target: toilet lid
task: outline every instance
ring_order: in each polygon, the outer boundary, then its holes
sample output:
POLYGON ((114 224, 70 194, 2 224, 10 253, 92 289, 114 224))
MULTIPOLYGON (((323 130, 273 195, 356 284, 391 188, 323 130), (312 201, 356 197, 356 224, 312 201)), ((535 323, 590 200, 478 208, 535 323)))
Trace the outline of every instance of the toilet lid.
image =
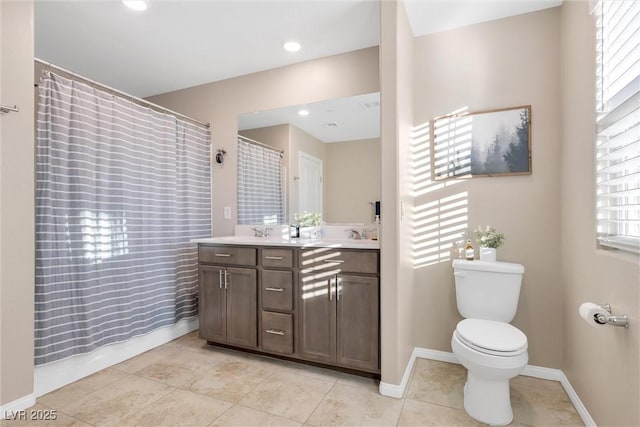
POLYGON ((456 326, 456 334, 459 339, 469 346, 478 351, 489 354, 503 356, 510 356, 519 354, 527 350, 527 338, 525 334, 515 327, 507 323, 481 319, 464 319, 456 326))

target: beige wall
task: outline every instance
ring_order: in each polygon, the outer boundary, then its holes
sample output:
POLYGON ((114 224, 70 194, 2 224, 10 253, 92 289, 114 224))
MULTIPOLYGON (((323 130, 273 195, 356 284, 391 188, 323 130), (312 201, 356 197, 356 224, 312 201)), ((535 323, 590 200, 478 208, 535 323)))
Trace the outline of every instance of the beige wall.
MULTIPOLYGON (((506 235, 506 244, 498 250, 498 259, 524 264, 525 272, 517 315, 512 323, 528 336, 530 364, 554 368, 561 368, 563 335, 558 316, 562 309, 562 284, 560 278, 560 157, 561 153, 560 62, 560 8, 555 8, 417 38, 415 42, 415 105, 414 116, 417 127, 426 124, 434 117, 465 107, 472 111, 531 104, 532 108, 532 142, 533 174, 528 176, 485 178, 476 178, 445 186, 422 177, 418 183, 426 192, 415 198, 416 211, 421 211, 431 203, 444 203, 447 197, 461 195, 467 202, 467 228, 471 231, 479 225, 491 224, 506 235)), ((451 352, 451 334, 460 318, 456 306, 451 261, 446 253, 434 264, 421 263, 415 270, 415 346, 451 352)))
POLYGON ((0 118, 0 342, 0 406, 29 395, 33 392, 34 333, 33 329, 34 283, 34 121, 33 56, 33 1, 0 2, 0 34, 1 46, 0 99, 3 104, 16 105, 21 109, 18 113, 3 114, 0 118))
POLYGON ((237 152, 236 148, 237 118, 239 114, 374 92, 379 91, 378 58, 378 48, 374 47, 261 72, 152 97, 151 101, 199 119, 212 122, 212 149, 224 148, 228 154, 223 168, 214 167, 212 175, 213 209, 213 235, 232 235, 236 221, 237 191, 237 152), (232 220, 223 220, 223 206, 232 207, 232 220))
POLYGON ((636 256, 617 254, 596 248, 595 236, 594 193, 594 154, 595 104, 594 99, 595 77, 595 34, 593 17, 589 15, 587 1, 564 1, 562 8, 562 88, 564 125, 562 137, 563 151, 561 169, 562 197, 562 256, 563 302, 562 306, 564 333, 562 368, 597 424, 601 426, 640 426, 640 378, 639 341, 640 259, 636 256), (612 327, 592 328, 579 319, 577 312, 579 305, 586 301, 610 304, 616 314, 628 314, 631 324, 629 329, 612 327))
POLYGON ((326 172, 324 176, 325 192, 325 220, 330 223, 340 223, 349 222, 370 223, 374 221, 375 210, 371 202, 380 200, 380 139, 370 139, 326 144, 326 172))
POLYGON ((414 346, 413 301, 414 294, 413 275, 410 256, 412 225, 411 220, 412 200, 410 192, 408 157, 410 150, 410 131, 413 123, 412 106, 413 89, 412 85, 413 53, 413 39, 403 5, 396 1, 382 1, 381 6, 380 80, 381 104, 381 218, 382 222, 380 243, 381 247, 381 358, 382 382, 395 385, 400 384, 414 346))

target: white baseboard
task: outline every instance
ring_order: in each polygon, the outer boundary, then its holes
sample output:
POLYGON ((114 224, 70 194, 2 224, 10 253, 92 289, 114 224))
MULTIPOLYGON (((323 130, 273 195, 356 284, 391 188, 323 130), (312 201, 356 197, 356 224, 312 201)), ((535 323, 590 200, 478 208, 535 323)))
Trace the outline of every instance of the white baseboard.
POLYGON ((13 401, 0 406, 0 420, 8 420, 17 419, 15 414, 20 411, 24 410, 36 404, 36 397, 34 393, 22 397, 13 401))
POLYGON ((403 397, 410 378, 417 356, 416 354, 418 349, 414 348, 400 384, 401 385, 397 385, 388 383, 380 382, 379 385, 379 393, 384 396, 396 398, 400 399, 403 397))
POLYGON ((146 335, 136 337, 126 342, 108 345, 90 353, 71 357, 63 360, 36 366, 34 370, 34 396, 38 397, 106 368, 114 365, 161 345, 197 329, 199 325, 198 316, 184 319, 171 326, 161 328, 146 335))
MULTIPOLYGON (((523 371, 522 375, 548 380, 552 380, 560 382, 586 427, 596 427, 595 422, 571 385, 564 372, 558 369, 549 368, 532 365, 527 365, 523 371)), ((380 394, 390 397, 399 398, 403 397, 415 363, 416 358, 421 358, 451 363, 461 364, 452 352, 447 352, 416 347, 413 351, 400 385, 390 384, 381 382, 379 388, 380 394)))

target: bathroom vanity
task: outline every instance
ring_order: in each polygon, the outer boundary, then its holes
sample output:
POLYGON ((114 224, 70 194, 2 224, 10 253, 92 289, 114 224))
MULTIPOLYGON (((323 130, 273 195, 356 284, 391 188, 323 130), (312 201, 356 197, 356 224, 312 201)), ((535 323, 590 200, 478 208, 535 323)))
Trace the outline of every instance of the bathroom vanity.
POLYGON ((379 358, 380 349, 379 330, 379 250, 377 241, 295 240, 280 240, 233 236, 198 240, 199 256, 199 294, 200 336, 210 344, 220 344, 262 353, 376 374, 380 373, 379 358))

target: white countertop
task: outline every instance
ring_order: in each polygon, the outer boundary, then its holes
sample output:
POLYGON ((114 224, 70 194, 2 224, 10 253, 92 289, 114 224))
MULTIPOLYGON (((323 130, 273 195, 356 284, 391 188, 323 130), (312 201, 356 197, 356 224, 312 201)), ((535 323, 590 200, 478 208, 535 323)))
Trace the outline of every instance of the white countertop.
POLYGON ((379 249, 379 241, 375 240, 339 239, 285 239, 273 237, 229 236, 216 237, 195 239, 191 240, 192 243, 207 244, 222 244, 241 245, 264 246, 286 246, 306 248, 307 247, 331 247, 361 249, 379 249))

